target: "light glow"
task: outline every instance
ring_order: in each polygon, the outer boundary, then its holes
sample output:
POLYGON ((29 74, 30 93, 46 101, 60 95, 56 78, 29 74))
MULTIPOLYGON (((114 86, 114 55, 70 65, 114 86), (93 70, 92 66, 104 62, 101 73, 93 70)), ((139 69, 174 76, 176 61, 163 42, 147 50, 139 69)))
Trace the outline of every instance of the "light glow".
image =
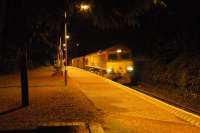
POLYGON ((111 73, 112 71, 111 67, 110 69, 109 67, 107 70, 107 73, 111 73))
POLYGON ((83 11, 88 11, 90 9, 90 5, 86 4, 81 4, 80 6, 80 10, 83 11))
POLYGON ((131 66, 129 66, 128 68, 127 66, 127 71, 133 71, 135 69, 131 66))
POLYGON ((121 49, 116 49, 118 50, 115 52, 120 53, 123 51, 121 49))
POLYGON ((66 35, 66 39, 69 39, 71 37, 68 35, 66 35))

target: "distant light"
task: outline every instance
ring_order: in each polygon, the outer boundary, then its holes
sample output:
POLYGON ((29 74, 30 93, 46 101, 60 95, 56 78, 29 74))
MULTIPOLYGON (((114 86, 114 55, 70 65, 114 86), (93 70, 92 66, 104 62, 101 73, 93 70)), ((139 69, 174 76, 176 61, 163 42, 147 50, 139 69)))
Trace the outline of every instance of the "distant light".
POLYGON ((66 47, 66 43, 63 43, 63 47, 66 47))
POLYGON ((80 6, 80 10, 83 11, 88 11, 90 9, 90 5, 86 4, 81 4, 80 6))
POLYGON ((66 39, 69 39, 71 37, 68 35, 66 35, 66 39))
POLYGON ((116 49, 118 50, 115 52, 120 53, 123 51, 121 49, 116 49))
POLYGON ((65 11, 64 17, 65 15, 65 19, 67 17, 67 13, 65 11))
POLYGON ((77 43, 76 45, 78 48, 79 44, 79 43, 77 43))

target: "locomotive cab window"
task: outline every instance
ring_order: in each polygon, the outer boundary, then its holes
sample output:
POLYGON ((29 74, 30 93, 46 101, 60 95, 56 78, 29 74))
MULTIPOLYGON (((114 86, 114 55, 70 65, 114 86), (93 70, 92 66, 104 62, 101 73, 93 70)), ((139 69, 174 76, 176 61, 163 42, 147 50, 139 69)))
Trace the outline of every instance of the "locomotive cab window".
POLYGON ((121 55, 121 59, 130 59, 130 53, 122 53, 121 55))
POLYGON ((108 57, 109 60, 117 60, 117 54, 109 54, 108 57))

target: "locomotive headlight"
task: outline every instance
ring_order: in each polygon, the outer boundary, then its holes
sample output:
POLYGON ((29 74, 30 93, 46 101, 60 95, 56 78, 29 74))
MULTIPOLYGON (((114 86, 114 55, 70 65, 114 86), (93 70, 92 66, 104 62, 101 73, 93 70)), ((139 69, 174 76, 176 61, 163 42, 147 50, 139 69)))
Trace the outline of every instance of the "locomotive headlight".
POLYGON ((131 72, 132 71, 135 69, 131 66, 128 66, 127 69, 127 71, 131 72))
POLYGON ((116 49, 118 50, 115 52, 120 53, 123 51, 121 49, 116 49))
POLYGON ((111 67, 110 69, 109 67, 107 70, 107 73, 111 73, 112 71, 111 67))

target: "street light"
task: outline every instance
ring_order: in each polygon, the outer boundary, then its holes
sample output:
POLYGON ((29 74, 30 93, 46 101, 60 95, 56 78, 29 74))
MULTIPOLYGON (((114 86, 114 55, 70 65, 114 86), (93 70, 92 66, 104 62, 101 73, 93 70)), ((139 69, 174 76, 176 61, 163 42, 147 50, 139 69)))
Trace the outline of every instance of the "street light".
MULTIPOLYGON (((70 14, 67 14, 66 10, 65 13, 65 27, 64 38, 65 42, 63 45, 65 52, 65 65, 64 63, 65 71, 65 76, 64 74, 65 80, 65 86, 67 86, 67 48, 68 44, 67 41, 70 37, 71 36, 67 35, 67 16, 70 16, 70 14), (65 47, 64 45, 65 44, 65 47)), ((82 12, 86 12, 91 10, 91 8, 89 4, 80 4, 80 11, 82 12)), ((70 13, 69 11, 68 13, 70 13)))
POLYGON ((65 48, 66 47, 66 43, 63 43, 63 47, 65 48))
POLYGON ((83 11, 89 11, 90 9, 90 5, 86 4, 81 4, 80 6, 80 10, 83 11))
POLYGON ((67 37, 68 39, 67 32, 67 14, 65 11, 65 30, 64 34, 65 46, 65 50, 64 48, 65 52, 65 60, 64 67, 65 71, 64 69, 65 73, 64 75, 65 79, 65 86, 67 86, 67 45, 68 47, 67 42, 67 37))
POLYGON ((68 35, 66 35, 66 39, 69 39, 71 37, 68 35))

